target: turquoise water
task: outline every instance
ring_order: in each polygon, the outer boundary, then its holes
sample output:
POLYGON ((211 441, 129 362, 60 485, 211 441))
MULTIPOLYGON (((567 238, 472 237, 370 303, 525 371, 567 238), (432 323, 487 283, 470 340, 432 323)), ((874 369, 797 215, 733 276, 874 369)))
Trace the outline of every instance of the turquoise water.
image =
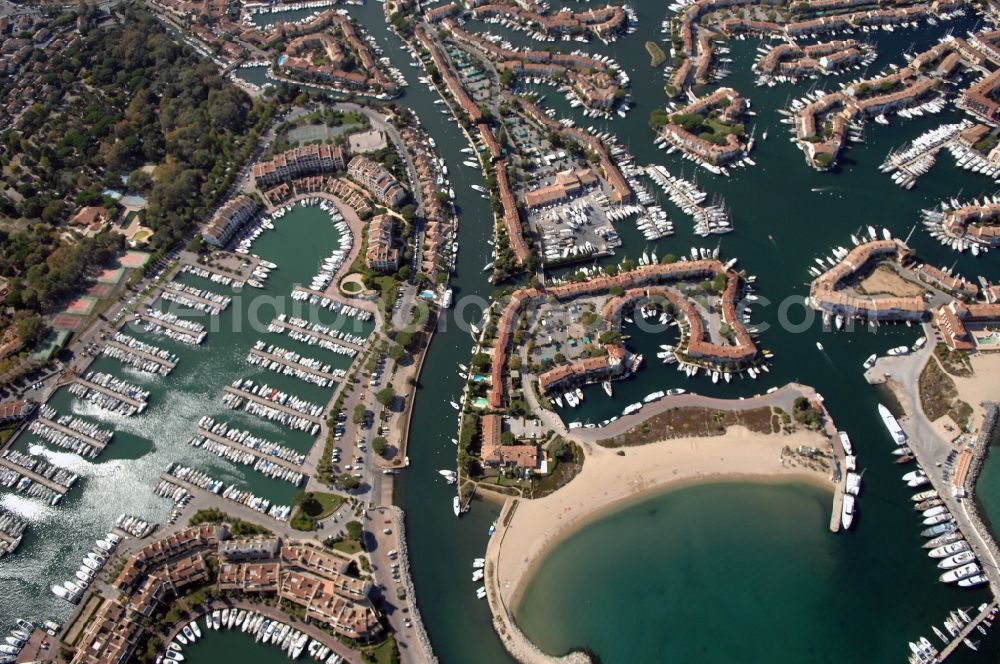
POLYGON ((776 486, 735 483, 690 487, 655 497, 602 518, 560 544, 540 565, 515 615, 529 636, 547 652, 561 653, 583 645, 597 652, 604 664, 641 661, 772 662, 904 661, 914 621, 942 621, 933 608, 949 591, 897 565, 893 543, 862 552, 852 545, 854 536, 837 536, 827 531, 830 493, 805 485, 776 486), (908 588, 905 604, 900 601, 899 588, 908 588), (862 602, 853 589, 866 588, 862 602), (858 643, 864 643, 863 657, 858 650, 858 643))

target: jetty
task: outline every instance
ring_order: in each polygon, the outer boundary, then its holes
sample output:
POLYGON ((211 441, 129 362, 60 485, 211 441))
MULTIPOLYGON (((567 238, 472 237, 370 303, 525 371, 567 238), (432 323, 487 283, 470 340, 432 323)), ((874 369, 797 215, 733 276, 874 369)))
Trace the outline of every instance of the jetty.
POLYGON ((262 406, 282 412, 292 417, 302 418, 318 425, 322 423, 321 417, 298 411, 286 405, 265 398, 245 390, 239 389, 229 385, 224 388, 225 392, 262 406))
POLYGON ((36 420, 37 423, 69 437, 80 441, 100 451, 101 451, 107 446, 108 442, 100 440, 80 431, 73 429, 43 415, 39 415, 36 420))
POLYGON ((282 320, 277 318, 272 321, 270 325, 307 335, 313 336, 323 341, 333 344, 337 344, 354 349, 359 351, 364 349, 364 345, 355 342, 344 338, 340 338, 321 331, 314 330, 309 327, 296 324, 287 320, 282 320))
POLYGON ((327 372, 307 365, 300 362, 296 362, 273 353, 253 347, 250 351, 250 355, 256 356, 272 362, 276 362, 295 370, 332 382, 340 380, 337 375, 331 372, 327 372))
POLYGON ((946 646, 941 650, 938 656, 938 661, 943 662, 962 644, 964 640, 970 636, 975 628, 984 620, 992 615, 993 611, 997 608, 998 603, 995 598, 975 617, 967 624, 963 628, 955 638, 946 646))
POLYGON ((196 430, 196 435, 202 436, 206 439, 228 447, 243 453, 250 454, 257 458, 273 463, 293 472, 300 473, 304 473, 304 466, 274 455, 264 454, 259 450, 249 447, 230 439, 211 432, 204 428, 199 426, 196 430))
POLYGON ((120 402, 124 403, 133 407, 139 412, 145 409, 147 402, 108 388, 79 376, 75 379, 75 383, 94 392, 102 394, 120 402))
POLYGON ((106 339, 105 343, 107 347, 116 349, 126 354, 131 354, 141 358, 149 362, 157 364, 161 367, 160 373, 165 375, 175 368, 177 362, 164 358, 160 357, 143 349, 129 346, 112 339, 106 339))
MULTIPOLYGON (((188 336, 197 337, 198 331, 186 328, 177 324, 161 318, 157 318, 141 312, 134 312, 134 318, 148 323, 174 332, 181 335, 188 336)), ((202 331, 204 329, 202 325, 202 331)))
POLYGON ((34 482, 43 486, 61 495, 65 495, 69 490, 70 487, 60 484, 28 468, 15 463, 4 457, 0 457, 0 466, 4 467, 29 479, 34 482))

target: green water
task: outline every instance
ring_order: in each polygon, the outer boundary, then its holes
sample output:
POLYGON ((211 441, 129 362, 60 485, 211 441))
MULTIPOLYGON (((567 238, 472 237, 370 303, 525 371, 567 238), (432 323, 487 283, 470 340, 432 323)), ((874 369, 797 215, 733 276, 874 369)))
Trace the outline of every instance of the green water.
MULTIPOLYGON (((27 535, 17 553, 0 560, 0 583, 5 591, 0 599, 0 622, 7 624, 17 617, 33 619, 63 618, 70 606, 49 593, 49 584, 70 578, 94 540, 108 531, 124 511, 157 522, 163 522, 170 503, 153 495, 152 488, 172 461, 196 467, 228 483, 234 483, 278 504, 289 504, 298 488, 187 445, 200 417, 207 415, 306 453, 312 438, 242 412, 229 410, 221 402, 222 388, 237 378, 251 378, 316 403, 326 403, 332 391, 250 365, 244 361, 249 349, 258 338, 341 367, 349 365, 347 358, 264 330, 277 311, 317 321, 366 337, 374 326, 294 303, 287 296, 294 283, 308 282, 322 259, 337 246, 337 234, 327 214, 318 208, 297 207, 254 244, 254 252, 279 265, 261 291, 250 289, 239 296, 226 287, 186 273, 176 280, 234 297, 231 306, 215 319, 196 312, 186 317, 203 322, 210 331, 203 344, 194 348, 127 326, 128 334, 176 353, 180 362, 168 377, 153 376, 124 366, 112 358, 97 358, 91 369, 111 373, 150 391, 149 406, 143 414, 128 418, 103 411, 60 390, 49 403, 61 414, 72 413, 116 431, 112 442, 96 460, 85 460, 26 435, 16 442, 17 448, 38 451, 54 463, 80 473, 81 479, 59 506, 51 507, 6 490, 0 497, 0 504, 29 520, 27 535)), ((155 306, 170 308, 170 304, 160 301, 155 306)))

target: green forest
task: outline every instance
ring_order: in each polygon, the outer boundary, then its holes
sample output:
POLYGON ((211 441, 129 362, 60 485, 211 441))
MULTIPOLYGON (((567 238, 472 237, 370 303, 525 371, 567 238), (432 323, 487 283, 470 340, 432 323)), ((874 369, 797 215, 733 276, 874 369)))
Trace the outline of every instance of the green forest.
POLYGON ((84 285, 86 273, 113 260, 123 241, 116 232, 83 239, 55 230, 81 205, 99 205, 113 211, 115 203, 101 192, 124 189, 147 197, 146 225, 154 230, 150 248, 163 252, 188 235, 219 204, 257 143, 257 136, 273 115, 273 106, 255 101, 220 75, 215 66, 172 38, 152 15, 136 5, 122 5, 103 27, 88 29, 58 53, 37 52, 45 85, 12 128, 0 133, 0 212, 5 229, 0 237, 0 274, 12 284, 6 303, 22 310, 46 312, 84 285))

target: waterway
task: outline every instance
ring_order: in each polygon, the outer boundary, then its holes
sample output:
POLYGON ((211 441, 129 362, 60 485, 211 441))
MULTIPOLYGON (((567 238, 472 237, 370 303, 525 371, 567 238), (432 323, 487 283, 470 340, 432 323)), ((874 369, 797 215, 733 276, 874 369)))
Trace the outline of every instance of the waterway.
MULTIPOLYGON (((809 85, 755 89, 749 69, 755 41, 734 42, 731 85, 751 97, 757 116, 757 168, 737 171, 730 180, 700 173, 696 177, 709 195, 721 195, 732 211, 736 232, 721 239, 721 254, 756 276, 762 299, 752 318, 762 328, 761 345, 776 352, 772 372, 760 380, 712 386, 708 380, 688 381, 658 367, 654 351, 636 380, 615 386, 618 395, 611 405, 598 388, 588 390, 585 405, 565 416, 596 423, 653 390, 677 386, 717 396, 743 397, 792 380, 817 386, 837 422, 851 434, 867 474, 854 531, 837 536, 828 533, 829 503, 813 490, 797 486, 705 487, 674 497, 653 498, 632 508, 634 514, 663 513, 658 519, 618 514, 587 530, 552 552, 515 615, 523 629, 553 653, 588 646, 605 661, 742 660, 820 661, 846 658, 876 661, 907 656, 906 642, 940 624, 951 609, 984 601, 987 592, 961 592, 938 583, 938 570, 920 547, 920 522, 890 452, 892 445, 874 411, 879 395, 862 380, 862 359, 920 335, 914 327, 884 326, 873 332, 823 333, 818 319, 802 305, 814 256, 826 255, 865 223, 885 228, 904 238, 918 219, 918 210, 947 195, 975 196, 992 190, 991 181, 955 169, 948 154, 911 192, 901 191, 876 169, 887 151, 958 115, 951 114, 866 128, 866 144, 852 144, 840 169, 826 175, 809 170, 775 111, 809 85), (696 584, 668 586, 678 567, 703 571, 696 584), (731 620, 710 619, 702 629, 691 616, 710 617, 715 611, 731 620), (782 657, 781 645, 790 639, 796 658, 782 657), (689 531, 661 527, 685 518, 689 531), (788 569, 794 581, 771 585, 788 569), (667 503, 680 513, 667 518, 667 503), (587 560, 596 538, 603 542, 587 560)), ((472 556, 483 553, 484 528, 496 511, 480 503, 456 525, 446 513, 450 492, 429 471, 451 453, 452 418, 444 402, 459 390, 452 368, 471 341, 451 329, 435 338, 421 381, 414 418, 413 467, 403 480, 399 497, 408 514, 411 555, 421 612, 441 661, 506 662, 489 633, 487 609, 473 598, 474 585, 466 580, 472 556)), ((625 67, 642 97, 626 121, 596 122, 584 117, 546 87, 546 103, 581 125, 612 130, 641 163, 662 163, 675 172, 692 175, 691 164, 654 149, 645 117, 663 98, 660 73, 651 69, 642 43, 659 37, 662 7, 639 2, 640 31, 611 46, 585 47, 612 55, 625 67)), ((626 243, 609 262, 656 248, 657 254, 685 255, 691 245, 713 247, 718 240, 694 238, 689 219, 666 203, 679 232, 658 243, 647 243, 627 221, 618 225, 626 243)), ((458 297, 491 289, 476 272, 484 247, 468 240, 486 234, 486 224, 474 209, 463 209, 458 297)), ((917 229, 909 241, 927 260, 996 279, 999 271, 992 261, 959 256, 941 247, 917 229)), ((454 130, 425 99, 424 88, 411 87, 404 102, 416 108, 450 163, 459 163, 454 130)), ((909 47, 923 48, 939 31, 923 29, 877 36, 881 68, 909 47)), ((376 37, 396 43, 370 21, 362 19, 376 37)), ((956 661, 987 660, 963 649, 956 661)), ((636 337, 636 343, 655 351, 656 340, 636 337)), ((470 204, 465 188, 457 187, 463 207, 470 204)), ((516 44, 524 35, 502 33, 516 44)))
MULTIPOLYGON (((737 257, 770 301, 753 308, 763 346, 776 352, 772 372, 760 380, 713 386, 709 381, 681 381, 677 372, 660 370, 653 351, 637 379, 621 386, 613 404, 593 390, 572 418, 598 422, 650 391, 675 386, 719 396, 745 396, 793 380, 817 386, 837 422, 851 434, 866 473, 855 530, 838 536, 828 533, 828 500, 817 490, 793 485, 705 486, 653 498, 606 518, 554 549, 516 613, 525 631, 552 652, 589 646, 606 661, 774 659, 808 661, 903 659, 908 641, 943 620, 948 610, 981 602, 987 594, 946 588, 936 581, 937 569, 920 548, 920 524, 890 453, 892 445, 875 414, 877 392, 863 383, 860 364, 867 355, 916 338, 918 331, 901 326, 838 334, 824 333, 802 303, 813 258, 849 241, 849 234, 868 222, 907 236, 923 207, 946 195, 976 196, 993 189, 987 179, 955 170, 948 155, 910 192, 901 191, 875 169, 887 151, 952 116, 867 127, 867 144, 851 146, 840 169, 822 175, 809 170, 774 113, 794 88, 754 89, 749 67, 755 41, 734 43, 731 84, 752 98, 758 125, 757 166, 726 179, 699 174, 701 187, 726 199, 737 231, 721 239, 723 257, 737 257), (759 140, 763 127, 770 128, 769 141, 759 140)), ((397 499, 406 511, 411 560, 421 613, 441 662, 509 662, 492 629, 486 603, 475 599, 469 563, 483 553, 496 508, 481 502, 459 520, 451 514, 452 491, 435 471, 454 466, 455 413, 447 403, 462 390, 456 364, 468 360, 472 339, 456 319, 475 320, 492 288, 480 268, 488 261, 492 219, 487 203, 467 186, 481 181, 481 174, 460 165, 465 139, 432 102, 438 97, 419 84, 398 39, 385 28, 380 3, 349 8, 412 82, 401 102, 415 110, 451 168, 460 215, 460 256, 454 284, 457 303, 431 344, 415 399, 408 472, 399 476, 397 499)), ((114 442, 97 463, 65 460, 87 471, 82 485, 58 508, 42 507, 8 493, 2 504, 34 516, 22 551, 0 562, 5 597, 0 600, 0 622, 64 614, 67 608, 46 591, 53 578, 66 578, 87 547, 123 510, 161 519, 166 505, 150 496, 149 487, 170 460, 197 462, 264 492, 264 481, 212 458, 203 460, 185 444, 198 416, 210 412, 237 419, 217 402, 223 384, 254 373, 241 361, 257 334, 237 335, 224 326, 199 349, 177 348, 182 363, 151 398, 150 413, 120 425, 114 442)), ((643 42, 658 38, 665 9, 653 3, 636 3, 641 30, 613 45, 585 47, 612 55, 626 67, 641 98, 627 120, 595 123, 580 116, 549 89, 546 104, 581 124, 612 129, 642 163, 657 162, 690 175, 691 165, 654 149, 646 122, 649 111, 663 101, 661 73, 650 68, 643 42)), ((319 241, 285 227, 261 239, 257 252, 282 266, 274 277, 313 269, 303 252, 324 253, 319 241)), ((690 245, 713 246, 717 240, 693 238, 690 221, 668 205, 679 233, 658 243, 646 243, 627 220, 618 226, 626 242, 615 259, 655 248, 658 254, 686 254, 690 245)), ((930 261, 996 280, 1000 274, 994 259, 959 257, 916 230, 910 243, 930 261)), ((191 651, 191 661, 279 658, 278 654, 215 634, 191 651)), ((924 29, 879 36, 880 65, 894 60, 914 41, 919 49, 941 29, 924 29)), ((296 436, 239 418, 242 426, 257 426, 285 444, 298 445, 296 436)), ((635 343, 654 349, 658 339, 637 337, 635 343)), ((959 661, 987 661, 964 651, 959 661)), ((991 509, 1000 523, 1000 498, 991 509)))

